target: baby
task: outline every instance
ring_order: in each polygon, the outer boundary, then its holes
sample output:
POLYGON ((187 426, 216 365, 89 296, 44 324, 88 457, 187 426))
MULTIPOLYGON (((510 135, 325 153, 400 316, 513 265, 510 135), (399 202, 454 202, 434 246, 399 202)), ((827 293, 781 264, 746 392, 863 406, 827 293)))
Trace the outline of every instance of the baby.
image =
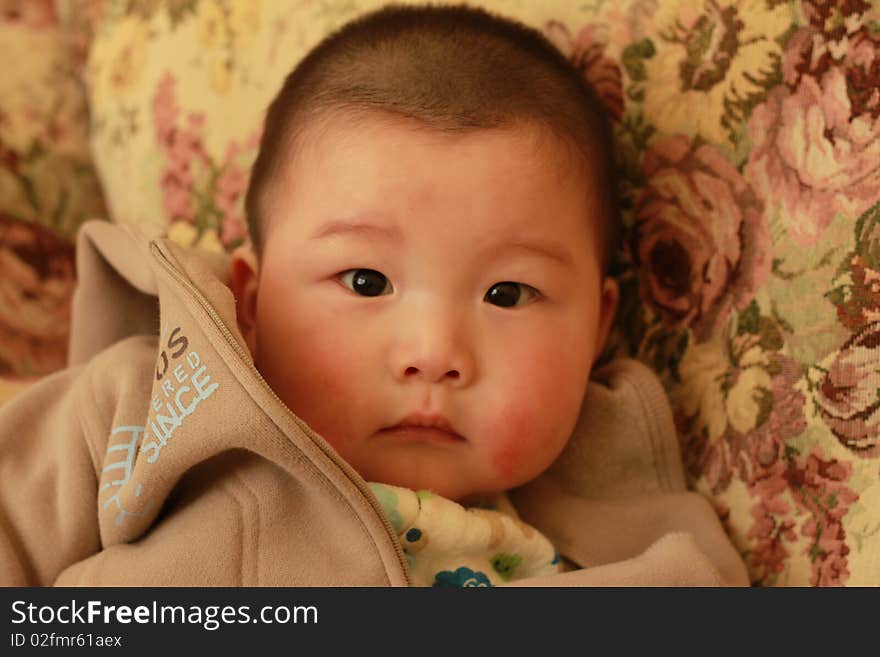
POLYGON ((134 240, 123 228, 98 222, 85 226, 78 241, 78 274, 69 369, 40 382, 0 411, 0 584, 291 585, 693 584, 746 583, 744 570, 707 502, 685 490, 669 409, 658 381, 634 362, 616 368, 603 386, 589 380, 618 304, 618 286, 606 273, 617 233, 611 132, 597 98, 575 69, 537 31, 473 8, 387 8, 354 21, 321 43, 295 68, 270 106, 246 201, 254 248, 235 253, 219 275, 202 257, 164 240, 134 240))
POLYGON ((238 322, 260 372, 281 398, 367 480, 431 490, 456 501, 507 490, 535 478, 555 460, 572 433, 592 366, 602 347, 617 304, 618 287, 605 273, 614 225, 611 144, 600 106, 582 79, 538 33, 470 8, 398 8, 375 13, 351 24, 319 46, 291 73, 270 109, 246 204, 257 257, 239 254, 231 263, 231 285, 238 303, 238 322))
POLYGON ((471 8, 388 8, 350 24, 316 48, 287 79, 270 108, 246 203, 256 256, 236 255, 230 277, 238 305, 238 322, 260 372, 285 403, 323 437, 368 481, 428 491, 464 503, 519 486, 541 474, 559 455, 573 431, 593 363, 600 352, 617 305, 618 287, 605 273, 615 228, 610 131, 596 97, 575 69, 535 31, 471 8))

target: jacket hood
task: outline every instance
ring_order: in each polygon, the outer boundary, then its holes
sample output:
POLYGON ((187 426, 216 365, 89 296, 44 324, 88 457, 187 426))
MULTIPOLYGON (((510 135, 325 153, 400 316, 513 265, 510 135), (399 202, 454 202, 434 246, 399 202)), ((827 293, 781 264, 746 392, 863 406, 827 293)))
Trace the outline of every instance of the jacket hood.
MULTIPOLYGON (((256 370, 235 322, 235 300, 222 279, 224 260, 189 251, 163 239, 149 241, 133 229, 96 221, 82 227, 77 246, 80 280, 74 300, 70 353, 71 366, 106 354, 136 334, 158 337, 150 376, 137 404, 116 402, 103 473, 118 463, 119 478, 103 482, 98 502, 101 543, 106 548, 136 541, 152 526, 182 480, 198 480, 226 458, 245 462, 251 457, 276 468, 272 503, 275 517, 297 518, 281 541, 270 541, 281 553, 268 558, 282 564, 306 535, 311 544, 344 544, 346 555, 373 555, 385 573, 367 578, 375 583, 406 584, 404 558, 379 505, 361 477, 278 399, 256 370), (322 524, 316 517, 333 519, 322 524)), ((139 399, 114 381, 106 394, 139 399)), ((315 573, 315 581, 338 581, 339 573, 315 573)), ((334 567, 347 565, 341 556, 334 567)))

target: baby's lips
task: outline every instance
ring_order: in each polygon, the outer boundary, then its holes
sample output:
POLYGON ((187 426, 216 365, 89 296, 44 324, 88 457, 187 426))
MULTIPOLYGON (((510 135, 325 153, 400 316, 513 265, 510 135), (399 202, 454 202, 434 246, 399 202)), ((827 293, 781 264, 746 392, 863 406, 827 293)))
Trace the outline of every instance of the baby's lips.
POLYGON ((450 422, 441 414, 437 413, 431 413, 415 412, 407 415, 390 428, 407 427, 420 427, 437 429, 451 433, 456 433, 450 422))
POLYGON ((454 432, 436 428, 401 424, 381 430, 379 433, 393 436, 397 439, 406 442, 426 442, 455 443, 466 442, 465 438, 459 434, 454 432))
POLYGON ((463 436, 457 432, 453 426, 442 414, 436 413, 431 413, 415 412, 402 417, 396 424, 380 429, 384 432, 403 432, 411 429, 415 434, 418 430, 433 431, 444 434, 451 438, 459 440, 466 440, 463 436))

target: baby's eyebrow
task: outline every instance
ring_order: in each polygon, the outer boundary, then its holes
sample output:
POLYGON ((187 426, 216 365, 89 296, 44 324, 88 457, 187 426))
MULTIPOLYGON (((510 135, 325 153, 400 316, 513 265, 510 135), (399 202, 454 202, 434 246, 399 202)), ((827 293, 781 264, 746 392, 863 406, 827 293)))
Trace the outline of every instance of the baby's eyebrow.
MULTIPOLYGON (((367 238, 374 237, 393 242, 401 242, 403 238, 400 229, 395 226, 380 226, 362 221, 340 220, 333 220, 319 227, 311 236, 310 240, 318 240, 333 236, 346 235, 353 235, 367 238)), ((513 251, 525 252, 534 255, 552 260, 564 266, 573 264, 572 257, 568 250, 559 244, 525 240, 516 240, 494 245, 490 249, 493 256, 497 257, 513 251)))
POLYGON ((349 234, 366 237, 378 237, 390 241, 401 241, 402 237, 401 231, 397 227, 393 226, 385 227, 359 221, 337 220, 333 220, 323 225, 314 232, 310 238, 312 240, 318 240, 333 236, 349 234))
POLYGON ((505 243, 494 249, 497 254, 501 254, 511 251, 524 251, 528 253, 553 260, 562 265, 569 265, 574 264, 570 252, 560 245, 550 243, 526 241, 515 241, 505 243))

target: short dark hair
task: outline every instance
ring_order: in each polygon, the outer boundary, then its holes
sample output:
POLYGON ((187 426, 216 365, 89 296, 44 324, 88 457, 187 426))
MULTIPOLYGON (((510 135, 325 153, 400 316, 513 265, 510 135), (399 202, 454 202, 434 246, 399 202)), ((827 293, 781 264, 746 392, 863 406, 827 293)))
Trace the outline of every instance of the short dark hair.
POLYGON ((543 126, 573 145, 591 171, 599 197, 599 241, 604 270, 616 248, 619 220, 616 196, 613 132, 603 104, 580 72, 537 30, 477 8, 462 6, 390 6, 358 17, 324 39, 302 59, 285 80, 267 112, 258 156, 252 170, 245 204, 251 238, 259 257, 264 239, 262 208, 267 183, 278 175, 294 150, 296 139, 312 121, 337 110, 374 111, 408 119, 432 129, 455 133, 512 126, 523 121, 543 126))

